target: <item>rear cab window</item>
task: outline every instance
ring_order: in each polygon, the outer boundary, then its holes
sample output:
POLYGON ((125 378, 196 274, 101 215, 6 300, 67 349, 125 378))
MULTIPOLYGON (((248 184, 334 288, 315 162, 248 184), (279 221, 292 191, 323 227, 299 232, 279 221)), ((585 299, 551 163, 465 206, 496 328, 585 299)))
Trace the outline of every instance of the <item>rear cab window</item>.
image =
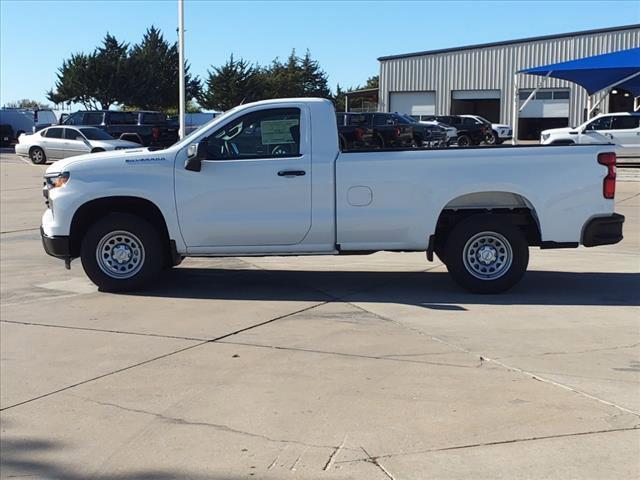
POLYGON ((165 115, 160 112, 141 112, 140 115, 139 123, 145 125, 154 125, 163 124, 167 122, 165 115))
POLYGON ((89 112, 85 114, 84 122, 80 123, 82 124, 87 125, 100 125, 103 123, 104 113, 100 112, 89 112))

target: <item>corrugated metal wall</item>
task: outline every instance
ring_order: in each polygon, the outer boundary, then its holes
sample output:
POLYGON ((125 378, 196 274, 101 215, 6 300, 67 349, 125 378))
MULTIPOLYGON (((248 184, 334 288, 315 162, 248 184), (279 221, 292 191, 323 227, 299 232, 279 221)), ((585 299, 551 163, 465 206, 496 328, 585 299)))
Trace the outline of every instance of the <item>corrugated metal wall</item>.
MULTIPOLYGON (((478 90, 497 89, 501 90, 500 122, 511 123, 513 96, 513 75, 517 70, 636 47, 640 46, 640 27, 626 30, 582 35, 499 46, 472 49, 428 55, 385 60, 380 62, 380 111, 389 111, 389 93, 397 91, 436 91, 436 114, 450 114, 451 90, 478 90)), ((576 125, 582 122, 587 97, 584 89, 572 83, 549 78, 544 88, 570 88, 569 125, 576 125)), ((519 88, 535 88, 540 77, 519 74, 519 88)), ((600 106, 601 111, 608 112, 608 102, 606 98, 600 106)))

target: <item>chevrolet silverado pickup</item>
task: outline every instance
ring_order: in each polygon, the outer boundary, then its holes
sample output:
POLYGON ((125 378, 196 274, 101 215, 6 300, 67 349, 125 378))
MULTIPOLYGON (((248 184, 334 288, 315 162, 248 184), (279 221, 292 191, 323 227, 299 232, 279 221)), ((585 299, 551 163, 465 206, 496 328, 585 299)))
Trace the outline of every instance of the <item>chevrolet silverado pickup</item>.
POLYGON ((340 151, 334 107, 325 99, 274 99, 240 106, 226 112, 168 149, 153 152, 143 148, 78 156, 56 162, 47 169, 43 191, 47 206, 42 219, 41 236, 46 253, 64 259, 67 267, 78 256, 88 277, 103 291, 126 291, 142 288, 187 256, 232 256, 365 254, 380 251, 424 251, 431 262, 437 254, 457 283, 476 293, 497 293, 514 286, 527 270, 529 247, 556 248, 611 244, 621 241, 624 217, 614 213, 615 157, 610 145, 493 147, 458 149, 425 149, 340 151))

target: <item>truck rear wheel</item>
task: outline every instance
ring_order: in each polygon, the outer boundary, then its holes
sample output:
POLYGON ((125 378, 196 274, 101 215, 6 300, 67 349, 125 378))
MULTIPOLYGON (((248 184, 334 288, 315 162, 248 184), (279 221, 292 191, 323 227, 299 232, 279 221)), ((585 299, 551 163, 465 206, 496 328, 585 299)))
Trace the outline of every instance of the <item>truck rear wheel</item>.
POLYGON ((112 292, 137 290, 149 284, 158 277, 164 264, 163 242, 156 228, 144 219, 130 214, 114 213, 99 220, 89 228, 82 241, 81 248, 81 261, 86 274, 102 291, 112 292))
POLYGON ((465 134, 463 134, 458 136, 457 141, 457 145, 460 147, 466 147, 470 146, 472 142, 470 137, 465 134))
POLYGON ((456 226, 447 238, 445 255, 448 271, 456 282, 471 292, 485 294, 493 294, 505 291, 512 287, 522 278, 527 267, 529 258, 528 243, 522 231, 498 216, 488 215, 480 215, 469 218, 456 226))

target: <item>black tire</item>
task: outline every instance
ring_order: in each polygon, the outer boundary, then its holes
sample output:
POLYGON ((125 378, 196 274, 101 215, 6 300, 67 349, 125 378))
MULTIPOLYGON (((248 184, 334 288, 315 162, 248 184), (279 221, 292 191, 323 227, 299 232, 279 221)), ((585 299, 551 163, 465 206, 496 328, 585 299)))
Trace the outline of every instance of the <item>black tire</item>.
POLYGON ((45 164, 47 160, 46 155, 43 149, 39 147, 32 147, 29 152, 29 156, 33 164, 45 164))
POLYGON ((529 257, 528 243, 522 231, 508 222, 505 218, 498 215, 477 215, 464 220, 453 229, 446 240, 445 255, 447 269, 455 281, 464 288, 474 293, 493 294, 504 292, 514 286, 523 276, 528 265, 529 257))
POLYGON ((457 139, 457 145, 460 147, 467 147, 471 145, 472 143, 471 139, 469 135, 463 134, 464 135, 459 135, 457 139))
POLYGON ((496 138, 496 143, 494 144, 499 145, 500 145, 504 143, 504 140, 499 138, 496 138))
POLYGON ((88 277, 98 286, 99 290, 109 292, 120 292, 137 290, 149 285, 157 279, 166 262, 166 254, 163 241, 157 229, 145 219, 133 215, 121 213, 113 213, 99 220, 90 227, 82 240, 81 249, 81 257, 83 268, 88 277), (122 253, 124 248, 123 264, 115 253, 122 253), (124 273, 114 273, 114 269, 127 269, 124 273), (105 257, 99 264, 98 257, 99 253, 105 257), (127 252, 131 257, 126 257, 127 252))
POLYGON ((101 148, 97 147, 99 148, 96 148, 92 149, 91 153, 96 153, 105 152, 105 149, 101 148))
POLYGON ((498 140, 498 136, 497 132, 493 131, 491 131, 486 135, 485 139, 485 143, 488 145, 497 145, 499 141, 498 140))

